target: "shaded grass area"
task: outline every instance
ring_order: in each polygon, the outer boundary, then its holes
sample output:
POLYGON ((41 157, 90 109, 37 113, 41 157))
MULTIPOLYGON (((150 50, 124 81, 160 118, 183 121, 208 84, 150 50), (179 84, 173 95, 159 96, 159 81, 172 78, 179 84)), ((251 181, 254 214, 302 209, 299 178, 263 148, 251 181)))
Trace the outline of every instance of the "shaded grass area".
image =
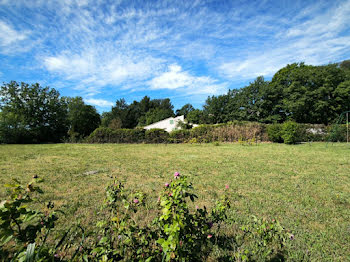
MULTIPOLYGON (((211 206, 228 184, 233 194, 232 201, 235 214, 239 216, 253 215, 279 219, 282 225, 288 229, 296 236, 289 249, 290 260, 333 261, 349 261, 350 252, 350 147, 345 144, 334 144, 316 143, 292 146, 280 144, 260 144, 256 146, 244 146, 236 144, 222 144, 218 147, 211 144, 132 145, 120 144, 60 144, 38 145, 0 145, 0 184, 9 183, 12 177, 24 182, 28 182, 35 173, 46 180, 42 187, 45 191, 44 200, 54 202, 56 207, 64 211, 66 215, 60 222, 59 228, 63 229, 71 223, 81 223, 87 227, 95 224, 98 211, 103 200, 105 187, 112 181, 111 177, 117 177, 128 187, 146 192, 151 195, 155 206, 157 195, 164 183, 170 179, 175 171, 189 175, 199 196, 198 205, 211 206)), ((5 188, 1 187, 0 192, 1 199, 6 195, 5 188)))

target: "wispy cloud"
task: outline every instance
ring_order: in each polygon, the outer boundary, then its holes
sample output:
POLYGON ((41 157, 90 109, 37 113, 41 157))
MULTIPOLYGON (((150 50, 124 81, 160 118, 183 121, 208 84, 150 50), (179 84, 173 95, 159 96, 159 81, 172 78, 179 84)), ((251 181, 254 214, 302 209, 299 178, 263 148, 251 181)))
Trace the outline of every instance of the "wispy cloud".
POLYGON ((20 45, 23 44, 23 40, 27 39, 28 37, 29 32, 25 31, 15 30, 12 25, 0 20, 0 52, 5 53, 9 53, 12 51, 16 51, 18 52, 21 46, 22 51, 24 51, 29 50, 24 47, 20 45))
POLYGON ((321 64, 350 58, 350 27, 348 22, 350 15, 350 0, 336 0, 332 2, 321 0, 310 3, 301 0, 285 1, 250 1, 245 3, 234 1, 164 1, 54 0, 50 1, 40 0, 20 0, 12 1, 0 0, 0 53, 5 55, 7 67, 1 71, 12 80, 27 74, 33 79, 41 79, 53 87, 64 87, 66 94, 77 94, 88 98, 92 104, 107 107, 109 102, 122 94, 148 95, 149 92, 159 92, 181 98, 184 102, 190 102, 191 98, 184 98, 184 94, 202 98, 208 95, 225 92, 227 88, 241 87, 233 83, 248 81, 259 75, 271 76, 280 68, 289 63, 303 61, 314 64, 321 64), (106 93, 114 98, 103 97, 106 93))
POLYGON ((83 100, 85 101, 85 102, 92 105, 104 108, 113 106, 114 104, 115 103, 102 99, 87 98, 83 100))
POLYGON ((215 94, 225 89, 226 85, 225 83, 220 83, 216 80, 206 76, 194 76, 187 72, 182 70, 181 66, 174 64, 175 65, 170 65, 168 71, 163 73, 149 81, 149 85, 151 89, 162 89, 179 90, 187 94, 215 94))
POLYGON ((350 1, 345 1, 322 12, 314 6, 313 8, 307 7, 300 13, 304 14, 302 21, 296 21, 286 22, 287 29, 281 29, 272 36, 276 42, 266 44, 265 48, 256 49, 245 55, 245 58, 233 59, 230 61, 226 61, 219 65, 218 70, 226 77, 233 79, 241 78, 242 79, 250 79, 260 75, 271 76, 279 69, 289 63, 304 61, 304 62, 317 65, 341 61, 342 57, 346 54, 350 55, 350 36, 348 20, 350 16, 350 1), (307 19, 307 15, 315 14, 319 15, 307 19))

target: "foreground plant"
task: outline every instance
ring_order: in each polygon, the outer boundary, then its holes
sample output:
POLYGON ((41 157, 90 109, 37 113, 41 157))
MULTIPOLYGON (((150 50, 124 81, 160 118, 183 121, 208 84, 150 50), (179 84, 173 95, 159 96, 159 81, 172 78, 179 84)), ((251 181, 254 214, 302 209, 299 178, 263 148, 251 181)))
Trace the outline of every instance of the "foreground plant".
POLYGON ((8 200, 4 200, 0 204, 0 258, 5 259, 11 259, 15 261, 31 261, 41 258, 46 258, 53 257, 46 245, 47 238, 51 230, 55 226, 55 222, 58 218, 55 212, 52 211, 53 205, 52 203, 48 203, 44 212, 29 208, 28 205, 36 200, 35 196, 42 193, 42 190, 36 185, 43 181, 41 180, 34 176, 32 181, 23 188, 18 180, 14 180, 14 184, 6 184, 5 186, 10 189, 10 196, 8 200))
POLYGON ((153 213, 154 220, 146 221, 145 216, 148 212, 145 193, 124 189, 123 185, 116 180, 106 188, 106 198, 99 214, 102 219, 97 222, 96 226, 87 236, 81 227, 71 228, 59 239, 54 239, 48 244, 46 240, 57 219, 56 213, 52 210, 53 204, 49 203, 44 212, 33 210, 26 205, 34 200, 33 195, 43 192, 35 185, 39 181, 35 178, 27 187, 23 187, 18 184, 8 185, 11 189, 10 199, 2 202, 0 208, 0 255, 3 260, 24 261, 205 261, 215 250, 226 254, 222 256, 216 256, 217 260, 232 261, 264 261, 278 258, 282 256, 287 234, 276 220, 270 222, 256 218, 242 226, 235 235, 229 235, 219 228, 230 226, 227 219, 227 214, 230 208, 228 193, 230 188, 226 185, 225 193, 209 212, 206 207, 200 208, 193 203, 197 197, 193 192, 193 188, 187 177, 176 172, 173 178, 165 184, 157 202, 157 208, 153 213))
POLYGON ((159 205, 161 208, 161 215, 153 221, 157 227, 159 236, 156 242, 161 245, 163 252, 163 259, 169 261, 172 259, 184 261, 202 261, 210 252, 212 234, 211 230, 214 224, 224 221, 226 217, 226 212, 230 206, 230 204, 227 197, 223 197, 216 205, 210 214, 206 208, 202 209, 196 207, 195 211, 191 212, 187 200, 190 199, 193 203, 197 196, 192 193, 192 184, 188 182, 186 176, 182 176, 178 173, 174 173, 174 179, 169 183, 165 184, 165 188, 162 193, 159 199, 159 205))

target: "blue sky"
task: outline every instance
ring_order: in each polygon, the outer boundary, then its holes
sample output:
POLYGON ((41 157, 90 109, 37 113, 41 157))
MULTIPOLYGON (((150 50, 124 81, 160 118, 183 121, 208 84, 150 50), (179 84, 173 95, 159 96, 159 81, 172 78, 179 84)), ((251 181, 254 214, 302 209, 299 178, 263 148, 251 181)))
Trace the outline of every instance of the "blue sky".
POLYGON ((282 1, 257 1, 223 0, 219 1, 173 0, 168 1, 76 0, 0 0, 0 83, 12 80, 28 82, 35 82, 58 89, 63 96, 82 96, 87 103, 96 106, 100 112, 109 110, 118 98, 124 98, 129 102, 141 99, 145 94, 153 98, 161 98, 170 97, 176 109, 187 103, 192 103, 196 107, 201 107, 207 96, 225 93, 229 89, 242 87, 262 74, 268 80, 279 69, 289 63, 304 61, 309 64, 319 65, 350 59, 350 1, 282 1))

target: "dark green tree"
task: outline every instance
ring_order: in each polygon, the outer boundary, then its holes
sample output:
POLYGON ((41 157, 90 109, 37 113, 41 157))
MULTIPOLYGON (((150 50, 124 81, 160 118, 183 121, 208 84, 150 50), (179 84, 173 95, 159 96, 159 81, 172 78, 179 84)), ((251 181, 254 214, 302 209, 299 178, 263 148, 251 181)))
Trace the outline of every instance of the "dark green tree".
POLYGON ((230 120, 237 120, 254 121, 263 122, 265 118, 269 116, 269 112, 264 110, 264 103, 265 95, 269 86, 269 82, 264 80, 264 76, 259 76, 255 81, 251 83, 247 86, 243 88, 238 92, 231 94, 230 95, 229 103, 231 103, 231 115, 232 115, 230 120))
POLYGON ((194 124, 203 124, 205 123, 204 114, 203 116, 203 111, 199 109, 194 109, 188 113, 186 118, 189 123, 194 124))
POLYGON ((165 119, 170 117, 174 116, 173 112, 169 111, 171 110, 160 108, 152 108, 146 113, 145 117, 146 121, 146 125, 150 125, 151 124, 165 119))
POLYGON ((68 110, 69 131, 68 132, 69 136, 73 139, 80 139, 85 137, 89 135, 99 126, 101 122, 101 118, 95 107, 85 104, 82 97, 76 97, 72 98, 67 98, 68 110))
POLYGON ((208 97, 203 108, 203 116, 205 120, 204 121, 209 124, 213 124, 226 122, 229 115, 228 109, 227 104, 228 106, 229 96, 227 95, 218 95, 220 96, 216 96, 208 97))
POLYGON ((30 143, 53 142, 60 142, 66 134, 68 129, 67 114, 67 105, 64 99, 60 97, 59 92, 48 87, 41 87, 38 83, 30 85, 26 83, 18 83, 13 81, 2 85, 0 89, 0 139, 5 143, 30 143))
POLYGON ((274 101, 273 113, 277 114, 277 110, 279 110, 280 120, 288 119, 301 123, 317 123, 328 124, 334 120, 341 112, 337 110, 337 99, 335 91, 338 86, 347 79, 344 71, 339 68, 336 64, 331 64, 323 66, 312 66, 301 63, 289 65, 277 72, 271 82, 272 90, 276 93, 281 94, 279 101, 274 101))
POLYGON ((184 115, 185 117, 186 118, 188 114, 194 110, 195 110, 193 106, 192 105, 188 103, 189 104, 186 104, 181 108, 177 110, 176 111, 176 116, 179 116, 184 115))
POLYGON ((347 70, 350 70, 350 60, 345 60, 343 61, 339 64, 340 68, 347 70))

